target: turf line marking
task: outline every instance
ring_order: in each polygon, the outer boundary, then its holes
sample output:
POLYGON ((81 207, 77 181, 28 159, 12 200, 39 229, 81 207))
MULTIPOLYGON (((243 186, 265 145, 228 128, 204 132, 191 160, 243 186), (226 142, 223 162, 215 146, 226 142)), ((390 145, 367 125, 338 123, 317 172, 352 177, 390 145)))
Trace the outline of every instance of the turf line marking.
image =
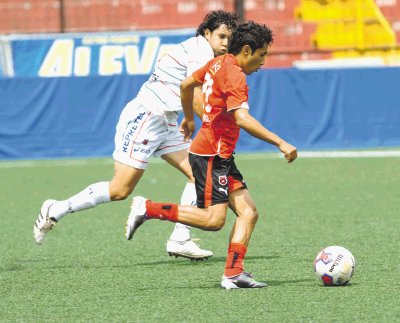
MULTIPOLYGON (((370 150, 372 151, 298 151, 298 158, 379 158, 396 157, 400 157, 400 150, 390 150, 384 151, 382 150, 376 151, 370 150)), ((238 158, 243 159, 254 159, 277 158, 284 158, 281 153, 265 153, 253 154, 251 153, 245 154, 241 153, 238 158)))
POLYGON ((42 160, 20 161, 12 161, 0 162, 0 168, 21 168, 44 167, 54 167, 77 166, 82 166, 95 164, 104 165, 113 165, 114 161, 111 159, 99 159, 95 160, 91 159, 78 159, 70 160, 42 160))
MULTIPOLYGON (((6 169, 7 168, 21 168, 44 167, 50 167, 81 166, 97 164, 100 165, 113 165, 114 161, 110 158, 102 158, 98 159, 77 159, 55 160, 34 160, 22 161, 18 160, 14 161, 0 161, 0 168, 6 169)), ((389 150, 385 151, 299 151, 299 158, 377 158, 400 157, 400 150, 389 150)), ((239 153, 238 159, 268 159, 283 158, 283 154, 267 152, 265 153, 239 153)), ((163 163, 164 161, 160 158, 152 158, 151 163, 163 163)))
POLYGON ((327 152, 315 151, 309 151, 307 152, 300 152, 298 157, 305 158, 353 158, 366 157, 370 158, 370 157, 374 158, 391 157, 400 157, 400 151, 331 151, 327 152))

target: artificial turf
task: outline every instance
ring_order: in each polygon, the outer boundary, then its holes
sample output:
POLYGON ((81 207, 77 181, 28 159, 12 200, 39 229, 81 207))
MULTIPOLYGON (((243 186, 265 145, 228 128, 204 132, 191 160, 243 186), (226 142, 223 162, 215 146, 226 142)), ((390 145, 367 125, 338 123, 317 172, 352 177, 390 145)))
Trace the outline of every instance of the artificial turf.
MULTIPOLYGON (((229 233, 234 220, 233 212, 228 213, 225 226, 220 232, 205 232, 194 228, 191 235, 199 240, 201 246, 214 251, 214 256, 205 262, 192 262, 186 259, 169 257, 165 251, 165 244, 173 228, 173 223, 150 220, 142 226, 131 241, 125 241, 124 224, 129 211, 129 200, 109 204, 64 217, 47 236, 43 246, 36 246, 32 236, 32 227, 43 201, 48 198, 65 199, 94 182, 112 178, 113 167, 110 159, 0 162, 0 204, 2 208, 0 234, 0 322, 393 322, 400 321, 399 291, 399 238, 400 164, 398 158, 300 158, 291 165, 271 154, 239 155, 235 158, 259 210, 260 217, 250 243, 245 261, 245 269, 254 273, 257 279, 268 282, 269 288, 253 290, 224 290, 219 285, 225 262, 229 233), (357 265, 351 284, 345 287, 323 287, 314 276, 312 261, 320 249, 330 245, 342 245, 354 254, 357 265)), ((161 162, 153 162, 133 194, 143 195, 157 201, 178 201, 186 180, 177 171, 161 162)))

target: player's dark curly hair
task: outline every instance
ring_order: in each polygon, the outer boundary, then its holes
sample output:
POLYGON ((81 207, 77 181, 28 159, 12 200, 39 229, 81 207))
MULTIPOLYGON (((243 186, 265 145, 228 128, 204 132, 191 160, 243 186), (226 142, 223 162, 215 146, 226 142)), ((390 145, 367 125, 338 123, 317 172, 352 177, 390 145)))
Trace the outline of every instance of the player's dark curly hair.
POLYGON ((228 49, 228 53, 235 55, 240 53, 241 49, 246 45, 250 46, 252 53, 266 44, 269 46, 273 41, 273 34, 271 29, 264 24, 260 24, 253 21, 248 21, 241 24, 233 31, 231 39, 229 43, 228 49))
POLYGON ((239 19, 239 15, 235 13, 219 10, 217 11, 211 11, 204 17, 203 21, 199 26, 196 32, 196 36, 200 35, 204 36, 206 28, 211 32, 218 28, 223 24, 227 26, 229 30, 234 31, 238 25, 239 19))

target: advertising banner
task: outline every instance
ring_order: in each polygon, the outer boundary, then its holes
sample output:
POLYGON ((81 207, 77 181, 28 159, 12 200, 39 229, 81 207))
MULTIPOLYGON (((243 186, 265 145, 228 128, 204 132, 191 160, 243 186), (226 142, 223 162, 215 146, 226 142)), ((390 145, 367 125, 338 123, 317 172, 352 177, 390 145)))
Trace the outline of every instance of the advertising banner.
POLYGON ((149 75, 158 57, 180 42, 194 35, 195 31, 191 29, 169 31, 105 33, 41 35, 31 36, 26 35, 18 36, 10 36, 9 41, 12 53, 8 59, 10 68, 7 76, 14 77, 78 77, 124 75, 149 75))

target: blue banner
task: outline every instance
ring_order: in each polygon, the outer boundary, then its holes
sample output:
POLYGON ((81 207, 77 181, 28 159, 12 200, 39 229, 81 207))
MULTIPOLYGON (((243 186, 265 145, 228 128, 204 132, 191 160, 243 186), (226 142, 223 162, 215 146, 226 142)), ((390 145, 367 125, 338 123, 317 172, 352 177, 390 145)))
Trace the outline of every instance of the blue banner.
POLYGON ((117 77, 58 78, 20 78, 0 79, 0 159, 27 159, 96 156, 108 156, 113 151, 115 128, 121 111, 127 102, 135 96, 143 82, 147 81, 147 76, 121 76, 117 77))
MULTIPOLYGON (((400 68, 368 68, 333 70, 300 70, 292 69, 265 69, 249 77, 250 97, 250 108, 251 114, 267 127, 301 149, 352 149, 384 147, 400 147, 400 109, 398 85, 400 81, 400 68)), ((254 139, 242 131, 240 148, 247 151, 270 150, 269 145, 254 139)))
MULTIPOLYGON (((250 76, 248 80, 250 91, 250 113, 265 126, 302 150, 309 149, 352 149, 400 146, 400 107, 399 100, 400 68, 381 68, 375 69, 301 71, 294 69, 262 70, 250 76)), ((127 102, 135 96, 143 82, 147 79, 147 75, 120 75, 61 78, 20 78, 0 79, 0 159, 22 159, 45 158, 111 156, 114 146, 115 127, 121 111, 127 102)), ((256 152, 277 150, 274 146, 253 138, 242 130, 236 151, 256 152)))
POLYGON ((10 38, 12 53, 13 76, 18 77, 78 77, 124 75, 146 75, 150 74, 158 57, 177 44, 195 34, 195 30, 174 30, 176 31, 140 32, 75 34, 34 36, 15 36, 10 38))

